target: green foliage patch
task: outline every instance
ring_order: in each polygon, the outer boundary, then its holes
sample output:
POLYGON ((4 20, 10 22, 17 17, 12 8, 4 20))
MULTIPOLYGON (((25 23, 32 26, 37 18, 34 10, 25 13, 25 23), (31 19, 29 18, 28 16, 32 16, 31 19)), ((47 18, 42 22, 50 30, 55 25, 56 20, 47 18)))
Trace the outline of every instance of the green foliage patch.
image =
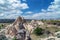
POLYGON ((38 35, 38 36, 43 34, 43 29, 38 27, 34 30, 34 34, 38 35))

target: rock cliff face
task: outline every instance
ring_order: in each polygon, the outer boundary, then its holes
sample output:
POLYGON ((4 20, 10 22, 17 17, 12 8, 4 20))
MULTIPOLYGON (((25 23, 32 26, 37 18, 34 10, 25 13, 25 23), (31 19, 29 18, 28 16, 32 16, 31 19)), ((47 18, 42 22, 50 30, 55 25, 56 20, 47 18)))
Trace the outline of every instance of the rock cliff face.
POLYGON ((31 20, 31 22, 24 25, 26 28, 27 30, 28 28, 29 33, 33 33, 34 29, 37 27, 37 23, 36 20, 31 20))
POLYGON ((15 21, 15 22, 6 27, 5 34, 7 38, 10 37, 12 37, 10 38, 16 37, 17 40, 31 40, 29 32, 26 30, 23 24, 24 23, 24 19, 22 17, 18 17, 15 21))

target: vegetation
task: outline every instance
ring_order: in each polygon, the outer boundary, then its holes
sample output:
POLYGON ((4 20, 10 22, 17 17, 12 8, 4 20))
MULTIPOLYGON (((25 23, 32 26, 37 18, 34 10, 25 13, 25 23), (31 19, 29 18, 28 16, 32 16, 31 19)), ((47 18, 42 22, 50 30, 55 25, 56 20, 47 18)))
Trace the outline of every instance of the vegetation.
POLYGON ((51 24, 60 26, 60 20, 42 20, 40 21, 44 22, 48 24, 51 24))
POLYGON ((13 40, 17 40, 15 36, 13 39, 13 40))
POLYGON ((38 27, 34 30, 34 34, 38 35, 38 36, 43 34, 43 29, 38 27))
POLYGON ((4 27, 4 25, 2 24, 0 24, 0 29, 4 27))

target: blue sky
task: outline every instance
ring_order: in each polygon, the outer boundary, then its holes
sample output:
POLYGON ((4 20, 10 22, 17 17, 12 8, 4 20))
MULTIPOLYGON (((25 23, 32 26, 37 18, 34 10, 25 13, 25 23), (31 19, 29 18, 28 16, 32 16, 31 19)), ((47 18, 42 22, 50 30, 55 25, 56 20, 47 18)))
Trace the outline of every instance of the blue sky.
POLYGON ((17 16, 22 16, 26 19, 55 19, 60 18, 60 0, 0 0, 0 19, 11 19, 19 17, 17 16))
POLYGON ((36 12, 34 11, 38 12, 42 9, 47 9, 51 2, 53 2, 53 0, 27 0, 27 4, 28 4, 30 12, 31 11, 33 11, 36 12))

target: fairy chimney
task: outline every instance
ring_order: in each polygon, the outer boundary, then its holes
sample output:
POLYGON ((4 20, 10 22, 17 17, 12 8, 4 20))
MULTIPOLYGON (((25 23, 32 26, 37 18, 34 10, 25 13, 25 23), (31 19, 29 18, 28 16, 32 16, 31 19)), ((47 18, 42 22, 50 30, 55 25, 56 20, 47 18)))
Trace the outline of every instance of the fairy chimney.
POLYGON ((12 37, 13 36, 13 37, 16 36, 16 37, 18 40, 29 40, 30 37, 30 34, 29 33, 28 30, 26 30, 23 24, 24 23, 24 19, 21 17, 20 16, 15 20, 16 21, 11 24, 9 26, 6 27, 6 31, 5 32, 7 35, 10 35, 12 37), (26 39, 26 38, 28 38, 26 39), (28 32, 28 33, 27 32, 28 32), (28 34, 28 35, 27 35, 28 34))

